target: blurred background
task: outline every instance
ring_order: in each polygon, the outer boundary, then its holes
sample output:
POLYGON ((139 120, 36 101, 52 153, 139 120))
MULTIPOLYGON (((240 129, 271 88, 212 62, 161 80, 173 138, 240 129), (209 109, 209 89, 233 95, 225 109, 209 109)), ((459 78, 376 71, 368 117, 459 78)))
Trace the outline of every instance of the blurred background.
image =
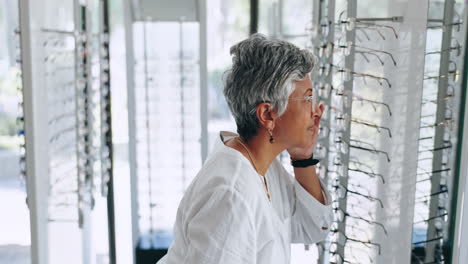
MULTIPOLYGON (((255 32, 289 41, 316 54, 320 62, 312 76, 315 91, 326 108, 315 155, 320 158, 319 174, 333 196, 334 222, 327 241, 314 245, 291 244, 293 263, 468 263, 468 253, 461 249, 468 247, 468 214, 465 210, 468 172, 467 61, 467 2, 460 0, 375 1, 361 0, 182 0, 162 1, 140 0, 1 0, 0 6, 0 263, 16 264, 23 263, 154 263, 165 254, 172 240, 172 229, 180 199, 202 165, 221 130, 237 131, 223 95, 223 75, 231 66, 230 47, 255 32)), ((279 158, 290 172, 287 154, 283 152, 279 158)))

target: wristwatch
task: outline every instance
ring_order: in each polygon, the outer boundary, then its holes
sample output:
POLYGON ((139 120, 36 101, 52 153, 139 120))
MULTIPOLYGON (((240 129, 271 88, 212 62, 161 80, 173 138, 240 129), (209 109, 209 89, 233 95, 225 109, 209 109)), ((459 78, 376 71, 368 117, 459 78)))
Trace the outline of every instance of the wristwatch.
POLYGON ((310 158, 301 160, 293 160, 291 157, 291 164, 293 167, 300 168, 305 168, 310 166, 314 166, 320 162, 318 159, 314 159, 312 154, 310 158))

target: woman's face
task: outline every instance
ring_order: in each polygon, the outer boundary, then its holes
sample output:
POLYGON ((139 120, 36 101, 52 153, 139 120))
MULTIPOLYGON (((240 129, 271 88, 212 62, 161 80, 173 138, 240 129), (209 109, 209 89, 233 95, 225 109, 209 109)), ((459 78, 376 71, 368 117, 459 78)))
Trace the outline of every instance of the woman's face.
POLYGON ((287 108, 284 114, 277 119, 273 133, 276 139, 277 138, 289 148, 296 147, 302 147, 311 146, 313 143, 314 131, 313 133, 314 117, 312 109, 312 103, 309 101, 299 99, 313 94, 313 85, 308 74, 303 80, 296 82, 296 87, 292 94, 290 95, 287 108))

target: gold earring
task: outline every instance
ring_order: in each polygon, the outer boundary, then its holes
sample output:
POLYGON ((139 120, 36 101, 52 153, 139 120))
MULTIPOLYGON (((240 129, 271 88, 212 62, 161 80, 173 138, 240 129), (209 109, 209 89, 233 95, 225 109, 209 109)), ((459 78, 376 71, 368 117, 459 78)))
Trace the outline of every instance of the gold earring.
POLYGON ((274 143, 274 139, 272 133, 272 129, 270 129, 268 130, 270 135, 269 141, 272 145, 274 143))

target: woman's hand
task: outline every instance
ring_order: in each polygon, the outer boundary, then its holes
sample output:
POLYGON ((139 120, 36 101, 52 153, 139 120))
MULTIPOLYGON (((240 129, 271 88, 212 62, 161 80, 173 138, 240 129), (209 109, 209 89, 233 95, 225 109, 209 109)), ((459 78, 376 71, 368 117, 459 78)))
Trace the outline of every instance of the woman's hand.
POLYGON ((324 106, 323 104, 319 104, 316 108, 314 112, 314 117, 313 115, 314 123, 313 128, 312 139, 308 145, 302 147, 298 147, 287 149, 287 150, 289 154, 293 160, 299 160, 306 159, 310 158, 314 150, 317 143, 319 127, 321 118, 324 110, 324 106))

